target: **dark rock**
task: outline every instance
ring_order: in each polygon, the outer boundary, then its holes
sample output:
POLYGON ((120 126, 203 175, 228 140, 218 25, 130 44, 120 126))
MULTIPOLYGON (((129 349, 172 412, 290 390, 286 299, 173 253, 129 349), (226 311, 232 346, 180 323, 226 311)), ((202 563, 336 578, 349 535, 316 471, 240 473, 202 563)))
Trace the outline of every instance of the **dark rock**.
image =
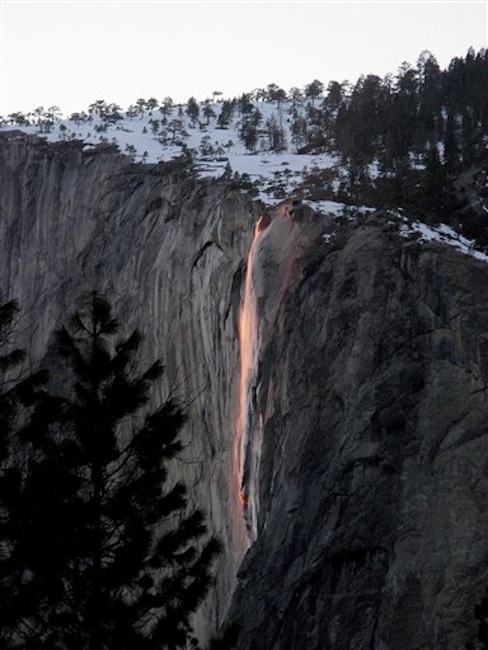
POLYGON ((488 265, 439 244, 403 240, 380 214, 333 232, 332 223, 291 202, 270 213, 257 245, 252 271, 259 317, 256 373, 249 400, 254 421, 244 446, 245 487, 255 502, 247 520, 253 537, 250 548, 231 470, 238 395, 237 317, 257 207, 221 181, 196 181, 185 161, 159 166, 131 166, 121 154, 49 146, 44 140, 17 134, 0 134, 0 265, 3 290, 20 301, 25 319, 24 344, 38 360, 47 354, 54 330, 72 310, 81 290, 94 288, 107 292, 128 331, 138 324, 145 334, 144 358, 161 357, 167 370, 156 402, 173 393, 188 408, 189 422, 183 436, 187 445, 178 472, 190 486, 195 501, 206 508, 226 549, 219 563, 216 589, 196 624, 202 640, 220 623, 236 621, 240 627, 238 650, 373 650, 460 650, 476 632, 471 610, 488 582, 488 465, 487 446, 488 324, 488 265))

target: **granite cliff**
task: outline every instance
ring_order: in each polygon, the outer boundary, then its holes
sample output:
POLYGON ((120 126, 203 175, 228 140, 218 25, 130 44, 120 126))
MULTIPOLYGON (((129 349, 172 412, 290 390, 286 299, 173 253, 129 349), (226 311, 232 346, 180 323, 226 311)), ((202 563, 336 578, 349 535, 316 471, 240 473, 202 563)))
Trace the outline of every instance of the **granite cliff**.
POLYGON ((485 503, 488 492, 487 424, 488 330, 488 266, 445 245, 402 238, 388 215, 374 214, 340 226, 300 205, 285 204, 260 214, 257 205, 223 180, 197 180, 184 161, 155 165, 132 165, 121 155, 106 150, 84 151, 78 142, 50 146, 31 136, 7 134, 0 139, 0 264, 3 290, 20 301, 25 315, 25 344, 39 360, 49 351, 53 330, 73 307, 81 290, 95 287, 108 293, 128 329, 139 324, 145 335, 145 355, 162 358, 167 371, 156 401, 175 393, 190 413, 184 436, 188 443, 179 469, 224 542, 215 589, 198 623, 201 638, 227 622, 240 624, 239 650, 364 649, 386 650, 459 649, 474 635, 471 611, 488 581, 488 516, 485 503), (247 353, 243 354, 243 327, 246 331, 247 353), (253 225, 262 217, 253 239, 253 225))

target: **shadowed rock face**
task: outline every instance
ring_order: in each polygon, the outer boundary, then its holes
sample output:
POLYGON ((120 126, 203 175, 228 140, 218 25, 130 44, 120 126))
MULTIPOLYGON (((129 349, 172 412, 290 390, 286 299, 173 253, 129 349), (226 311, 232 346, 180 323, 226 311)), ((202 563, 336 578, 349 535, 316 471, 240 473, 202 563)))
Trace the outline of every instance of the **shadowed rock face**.
POLYGON ((399 239, 382 218, 376 216, 332 244, 312 239, 301 253, 276 317, 273 333, 260 351, 261 410, 266 413, 260 457, 258 535, 242 566, 231 617, 243 625, 239 649, 402 649, 461 648, 477 626, 472 625, 472 605, 487 579, 486 509, 488 456, 486 452, 488 297, 487 266, 442 247, 425 246, 399 239))
POLYGON ((197 183, 184 163, 149 166, 130 165, 124 156, 103 152, 83 152, 75 144, 52 147, 33 137, 17 136, 0 138, 0 279, 0 289, 19 300, 23 315, 19 334, 24 336, 23 346, 40 360, 51 345, 53 332, 74 309, 81 292, 95 288, 108 294, 126 335, 137 325, 145 336, 141 362, 144 366, 161 357, 165 367, 162 385, 152 404, 156 406, 170 394, 178 398, 190 417, 182 437, 187 446, 177 470, 194 495, 194 503, 204 508, 212 518, 213 528, 226 546, 218 566, 218 584, 200 626, 212 630, 227 611, 237 569, 248 544, 241 511, 237 512, 230 477, 238 358, 236 324, 243 268, 257 211, 249 200, 215 181, 197 183))
POLYGON ((25 136, 0 138, 0 266, 3 289, 24 306, 26 345, 38 359, 47 354, 53 330, 73 308, 80 291, 95 287, 108 293, 126 331, 139 324, 145 335, 144 362, 161 356, 167 371, 155 404, 172 391, 188 406, 189 422, 183 436, 189 444, 178 470, 209 514, 226 550, 219 563, 216 589, 198 623, 202 638, 224 619, 241 624, 239 650, 363 650, 459 650, 473 634, 471 610, 488 580, 488 512, 487 395, 488 353, 488 266, 444 246, 403 240, 380 214, 344 230, 327 243, 321 235, 330 225, 303 208, 278 210, 267 215, 252 264, 252 279, 257 302, 257 353, 249 403, 251 424, 242 453, 243 486, 253 497, 253 508, 244 507, 253 542, 243 562, 236 588, 235 574, 249 544, 232 477, 232 452, 238 394, 237 317, 256 209, 250 201, 217 181, 195 181, 184 165, 138 166, 115 154, 82 152, 78 145, 52 147, 25 136))

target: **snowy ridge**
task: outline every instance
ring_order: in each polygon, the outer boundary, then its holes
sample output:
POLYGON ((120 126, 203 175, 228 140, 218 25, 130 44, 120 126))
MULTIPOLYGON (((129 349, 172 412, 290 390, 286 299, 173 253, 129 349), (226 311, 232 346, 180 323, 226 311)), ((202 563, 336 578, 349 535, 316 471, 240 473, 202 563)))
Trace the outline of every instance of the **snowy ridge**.
MULTIPOLYGON (((32 114, 26 117, 29 124, 0 122, 0 130, 17 129, 46 138, 50 142, 79 139, 89 145, 112 144, 136 162, 153 163, 167 161, 185 155, 191 155, 199 177, 221 177, 224 173, 241 175, 253 185, 259 199, 271 205, 296 192, 310 172, 334 168, 334 176, 341 172, 338 167, 339 158, 331 154, 299 154, 293 144, 291 102, 283 102, 278 108, 275 102, 249 101, 252 111, 258 111, 261 118, 257 128, 257 140, 254 152, 248 150, 239 135, 248 116, 236 106, 227 125, 223 128, 219 122, 224 102, 217 101, 210 104, 200 105, 201 112, 196 119, 188 115, 189 105, 176 105, 140 111, 136 114, 129 108, 126 112, 118 111, 115 121, 96 113, 78 114, 82 119, 51 119, 52 124, 32 114), (271 149, 268 121, 275 125, 280 124, 283 133, 282 150, 271 149)), ((305 104, 295 109, 295 116, 306 110, 305 104)))
MULTIPOLYGON (((91 106, 88 113, 76 113, 65 119, 52 108, 41 113, 41 108, 25 116, 19 113, 0 119, 0 131, 18 130, 44 138, 50 142, 82 140, 86 147, 111 146, 139 164, 165 162, 183 156, 191 158, 198 176, 205 177, 236 179, 240 187, 252 192, 254 196, 265 204, 272 206, 289 197, 299 198, 317 212, 337 217, 374 212, 375 208, 342 202, 347 184, 347 169, 340 162, 340 157, 332 153, 304 153, 295 126, 313 107, 313 102, 302 98, 300 102, 247 99, 245 103, 234 99, 228 119, 222 119, 229 106, 229 101, 208 101, 193 106, 193 114, 189 104, 176 105, 166 100, 161 104, 132 106, 124 112, 120 107, 100 101, 91 106), (255 140, 252 146, 245 142, 243 131, 256 114, 255 140), (278 146, 275 133, 279 133, 278 146)), ((463 253, 488 262, 488 255, 474 248, 474 243, 444 224, 435 227, 416 221, 411 222, 403 216, 394 215, 401 237, 416 237, 419 242, 436 241, 452 246, 463 253)), ((368 169, 373 180, 379 172, 374 162, 368 169)))

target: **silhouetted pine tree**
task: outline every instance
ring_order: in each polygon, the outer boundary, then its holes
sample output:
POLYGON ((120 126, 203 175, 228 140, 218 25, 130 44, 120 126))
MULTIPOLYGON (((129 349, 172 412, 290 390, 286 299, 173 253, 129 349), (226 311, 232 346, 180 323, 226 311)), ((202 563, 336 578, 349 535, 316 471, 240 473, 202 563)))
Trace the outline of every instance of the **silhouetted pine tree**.
POLYGON ((47 374, 42 371, 23 377, 19 369, 25 358, 25 353, 15 345, 15 318, 18 311, 17 301, 11 300, 0 305, 0 647, 4 648, 17 647, 16 631, 24 601, 21 594, 23 582, 24 569, 22 561, 19 557, 17 543, 22 524, 19 515, 21 478, 27 450, 22 442, 21 429, 27 422, 26 413, 38 398, 38 389, 46 382, 47 374))
POLYGON ((251 112, 247 112, 241 121, 241 124, 239 130, 239 138, 244 144, 248 151, 253 152, 256 150, 256 146, 258 142, 258 126, 262 120, 262 116, 259 110, 257 108, 251 112))
POLYGON ((7 454, 9 436, 12 426, 12 421, 15 409, 14 407, 15 401, 13 392, 6 377, 6 373, 14 367, 19 365, 23 360, 25 355, 20 349, 11 347, 12 322, 18 309, 17 301, 11 300, 0 305, 0 459, 3 460, 7 454))
POLYGON ((452 175, 456 173, 459 169, 460 163, 459 147, 458 146, 456 130, 456 118, 452 113, 448 113, 446 121, 444 141, 444 157, 446 173, 452 175))
POLYGON ((167 464, 182 447, 177 438, 185 417, 171 400, 145 417, 141 412, 148 403, 150 387, 160 378, 162 367, 158 361, 140 374, 135 368, 141 337, 137 331, 123 341, 115 340, 119 327, 105 298, 93 292, 58 334, 58 351, 65 359, 67 375, 64 398, 46 396, 39 401, 30 425, 23 432, 23 440, 32 450, 19 478, 15 554, 24 566, 21 578, 22 605, 10 646, 30 650, 141 650, 186 648, 192 634, 190 618, 201 603, 212 581, 212 562, 220 548, 216 539, 208 534, 202 511, 188 512, 186 491, 181 482, 166 490, 167 464))
POLYGON ((437 219, 447 218, 446 209, 446 200, 445 193, 446 179, 445 170, 441 162, 438 149, 436 145, 430 147, 426 157, 426 166, 425 171, 422 175, 422 194, 417 209, 427 221, 433 222, 437 219))
POLYGON ((466 643, 466 650, 475 650, 488 649, 488 589, 486 589, 485 594, 481 599, 479 604, 476 605, 474 609, 474 615, 478 622, 478 631, 477 638, 480 643, 466 643))
POLYGON ((12 323, 18 308, 15 301, 9 301, 0 305, 0 601, 2 605, 2 615, 0 619, 0 645, 5 645, 4 640, 10 638, 15 617, 11 594, 13 586, 10 579, 12 571, 10 547, 8 543, 10 538, 9 521, 9 511, 4 497, 7 479, 11 442, 11 437, 16 410, 17 402, 15 394, 7 379, 8 370, 20 364, 24 358, 23 352, 19 349, 12 349, 10 343, 12 323))

